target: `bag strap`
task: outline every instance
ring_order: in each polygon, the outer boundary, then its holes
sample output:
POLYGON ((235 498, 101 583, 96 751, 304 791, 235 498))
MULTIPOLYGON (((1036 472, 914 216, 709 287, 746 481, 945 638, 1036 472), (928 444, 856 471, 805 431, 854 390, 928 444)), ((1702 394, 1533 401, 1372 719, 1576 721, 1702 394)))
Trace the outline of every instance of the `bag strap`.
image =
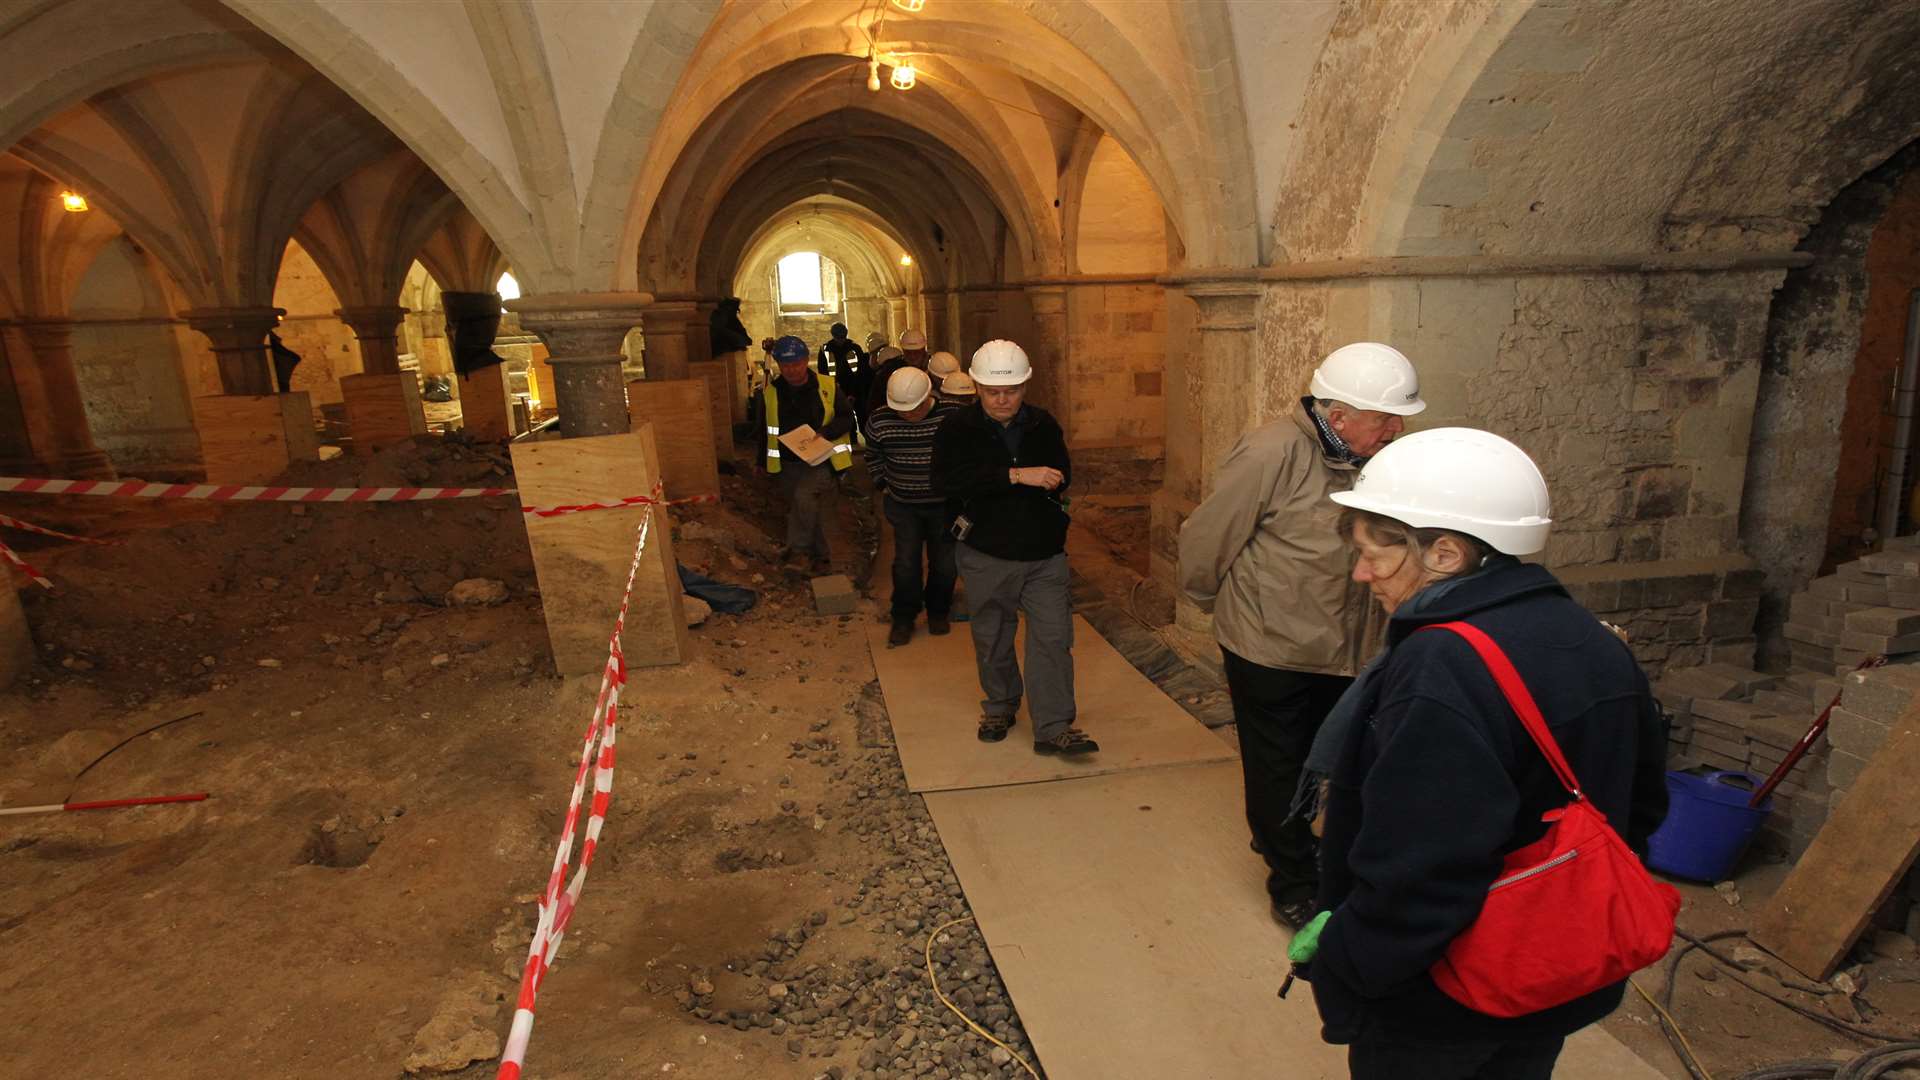
POLYGON ((1560 782, 1576 801, 1584 798, 1578 779, 1552 735, 1530 691, 1509 658, 1497 643, 1480 629, 1468 623, 1457 621, 1430 625, 1422 630, 1448 630, 1464 639, 1476 652, 1489 670, 1500 690, 1541 752, 1545 756, 1560 782))

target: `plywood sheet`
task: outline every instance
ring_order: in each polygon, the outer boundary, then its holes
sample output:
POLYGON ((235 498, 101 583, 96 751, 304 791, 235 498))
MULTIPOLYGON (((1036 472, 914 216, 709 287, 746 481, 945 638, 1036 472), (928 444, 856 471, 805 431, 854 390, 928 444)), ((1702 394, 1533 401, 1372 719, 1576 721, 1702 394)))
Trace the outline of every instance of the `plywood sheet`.
POLYGON ((718 468, 713 447, 712 422, 705 378, 635 381, 628 384, 629 411, 635 427, 652 424, 667 495, 676 498, 719 494, 718 468))
MULTIPOLYGON (((1286 933, 1269 917, 1262 865, 1247 849, 1236 762, 1139 771, 1011 788, 934 792, 925 799, 994 959, 1046 1073, 1054 1080, 1236 1080, 1345 1080, 1345 1048, 1323 1044, 1309 985, 1297 982, 1286 1001, 1275 996, 1285 972, 1286 933)), ((1588 1028, 1569 1041, 1555 1080, 1658 1080, 1662 1074, 1602 1031, 1588 1028)))
POLYGON ((1045 757, 1032 752, 1032 728, 1024 703, 1016 727, 1001 743, 981 743, 976 736, 981 701, 969 624, 956 622, 953 633, 938 638, 920 631, 908 646, 888 649, 886 625, 873 625, 867 634, 909 786, 917 792, 1028 783, 1156 766, 1231 759, 1229 748, 1157 689, 1077 615, 1074 650, 1078 724, 1102 745, 1100 753, 1080 758, 1045 757))
POLYGON ((300 392, 282 395, 220 395, 197 398, 194 403, 195 422, 199 433, 208 482, 249 484, 263 482, 284 471, 291 460, 310 460, 318 451, 307 393, 300 392))
MULTIPOLYGON (((559 675, 588 675, 601 671, 645 507, 635 507, 545 518, 526 516, 525 523, 542 596, 544 616, 559 675)), ((522 504, 534 506, 606 502, 649 489, 659 467, 649 427, 626 434, 514 444, 511 449, 522 504)), ((687 657, 689 647, 672 545, 669 508, 656 507, 621 641, 629 666, 672 665, 687 657)))
POLYGON ((512 437, 511 415, 506 386, 504 365, 495 364, 458 379, 463 429, 470 438, 481 441, 500 441, 512 437))
POLYGON ((374 450, 427 433, 417 377, 411 373, 385 374, 363 374, 345 376, 340 381, 350 434, 356 447, 365 450, 374 450))
POLYGON ((729 381, 726 362, 722 360, 689 362, 689 372, 692 377, 706 381, 711 415, 714 450, 717 460, 729 460, 732 449, 732 421, 729 403, 729 381))
POLYGON ((1864 930, 1874 911, 1884 902, 1920 855, 1920 794, 1912 780, 1920 771, 1920 709, 1919 705, 1903 714, 1883 743, 1754 924, 1751 939, 1815 981, 1829 977, 1864 930))

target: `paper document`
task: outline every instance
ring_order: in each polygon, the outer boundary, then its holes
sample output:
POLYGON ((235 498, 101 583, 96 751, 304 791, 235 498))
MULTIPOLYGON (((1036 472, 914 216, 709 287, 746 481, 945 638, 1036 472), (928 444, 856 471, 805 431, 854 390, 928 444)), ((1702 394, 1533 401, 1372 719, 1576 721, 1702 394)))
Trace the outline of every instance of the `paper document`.
POLYGON ((793 452, 809 465, 817 465, 831 457, 834 448, 832 442, 822 437, 809 425, 803 425, 779 436, 780 443, 793 452))

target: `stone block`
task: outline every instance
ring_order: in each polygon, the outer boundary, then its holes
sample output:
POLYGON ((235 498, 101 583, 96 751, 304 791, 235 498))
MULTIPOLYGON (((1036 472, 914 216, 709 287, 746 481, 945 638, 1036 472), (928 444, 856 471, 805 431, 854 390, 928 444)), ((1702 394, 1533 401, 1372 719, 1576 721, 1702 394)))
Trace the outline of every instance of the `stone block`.
POLYGON ((1867 584, 1850 581, 1845 586, 1844 597, 1847 601, 1883 607, 1889 603, 1889 589, 1883 584, 1867 584))
POLYGON ((1868 555, 1857 561, 1865 569, 1872 572, 1891 576, 1896 575, 1912 578, 1920 578, 1920 551, 1909 549, 1901 550, 1897 549, 1884 551, 1868 555))
POLYGON ((1703 668, 1689 668, 1667 673, 1661 681, 1662 691, 1662 700, 1667 700, 1669 695, 1693 701, 1697 713, 1699 701, 1706 700, 1733 699, 1741 690, 1739 681, 1712 672, 1703 668))
POLYGON ((1740 732, 1746 732, 1758 716, 1773 716, 1746 702, 1714 700, 1695 700, 1693 714, 1696 725, 1706 720, 1716 721, 1729 725, 1740 732))
POLYGON ((11 687, 29 671, 35 662, 36 652, 29 625, 17 591, 8 576, 0 579, 0 692, 11 687))
MULTIPOLYGON (((690 650, 672 544, 671 520, 666 506, 636 506, 548 518, 526 517, 525 524, 541 591, 542 606, 557 671, 562 676, 591 675, 602 670, 643 516, 653 513, 622 636, 623 653, 629 666, 655 666, 680 663, 690 650)), ((636 431, 615 435, 515 444, 511 450, 520 497, 525 505, 566 505, 615 501, 631 493, 651 491, 661 471, 650 426, 636 431)))
POLYGON ((1848 613, 1844 618, 1845 630, 1878 635, 1898 636, 1920 633, 1920 611, 1890 607, 1873 607, 1848 613))
POLYGON ((1754 695, 1752 703, 1758 708, 1766 710, 1782 717, 1794 717, 1808 713, 1812 705, 1811 697, 1788 689, 1761 690, 1754 695))
POLYGON ((1692 742, 1695 749, 1714 752, 1740 762, 1740 767, 1745 768, 1748 762, 1748 748, 1745 740, 1718 736, 1696 727, 1692 742))
POLYGON ((851 582, 844 574, 831 574, 811 579, 811 584, 816 610, 820 615, 842 615, 854 613, 856 607, 857 595, 851 582))
POLYGON ((1779 677, 1730 664, 1722 663, 1714 663, 1701 667, 1701 671, 1723 678, 1732 680, 1737 684, 1739 697, 1746 698, 1758 690, 1775 688, 1779 677))
POLYGON ((1848 631, 1839 635, 1838 648, 1846 650, 1855 650, 1866 654, 1893 656, 1920 651, 1920 633, 1911 633, 1898 636, 1848 631))
POLYGON ((1705 660, 1711 663, 1725 663, 1744 668, 1753 668, 1756 664, 1758 643, 1755 637, 1747 636, 1710 641, 1705 648, 1705 660))
POLYGON ((1781 634, 1789 641, 1825 649, 1831 649, 1839 645, 1841 638, 1840 634, 1811 625, 1803 619, 1794 618, 1783 626, 1781 634))
POLYGON ((1692 728, 1695 735, 1709 735, 1728 740, 1742 741, 1747 738, 1745 731, 1738 726, 1724 721, 1701 716, 1693 719, 1692 728))
POLYGON ((1829 600, 1807 592, 1794 593, 1789 602, 1789 618, 1793 620, 1820 620, 1829 616, 1829 600))
POLYGON ((1885 741, 1891 731, 1890 726, 1842 707, 1831 710, 1826 737, 1833 750, 1847 752, 1863 758, 1870 757, 1885 741))
POLYGON ((1841 601, 1846 599, 1846 581, 1836 576, 1830 576, 1815 579, 1808 584, 1806 591, 1809 595, 1832 601, 1841 601))
POLYGON ((1752 635, 1759 612, 1759 599, 1724 600, 1711 602, 1706 605, 1703 633, 1709 638, 1743 637, 1752 635))
POLYGON ((1851 753, 1836 750, 1831 753, 1828 762, 1827 775, 1835 796, 1855 784, 1867 764, 1865 759, 1851 753))
POLYGON ((1788 713, 1756 713, 1745 722, 1744 728, 1750 743, 1783 752, 1796 746, 1813 720, 1808 710, 1788 713))
POLYGON ((1717 770, 1748 771, 1748 762, 1744 756, 1737 757, 1704 747, 1696 747, 1689 755, 1701 764, 1717 770))
POLYGON ((1920 670, 1911 665, 1890 665, 1882 668, 1852 673, 1844 677, 1842 702, 1846 709, 1887 725, 1893 724, 1911 707, 1920 691, 1920 670))
POLYGON ((1720 594, 1724 600, 1756 599, 1762 595, 1765 585, 1765 573, 1756 567, 1729 571, 1723 575, 1720 594))

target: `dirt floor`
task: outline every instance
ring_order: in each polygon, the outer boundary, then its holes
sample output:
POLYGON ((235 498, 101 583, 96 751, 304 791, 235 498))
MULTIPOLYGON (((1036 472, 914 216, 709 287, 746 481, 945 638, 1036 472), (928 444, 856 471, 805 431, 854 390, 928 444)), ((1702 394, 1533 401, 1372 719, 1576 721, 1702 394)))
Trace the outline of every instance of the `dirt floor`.
MULTIPOLYGON (((24 593, 44 665, 24 687, 0 696, 0 804, 13 805, 206 790, 206 803, 14 819, 0 823, 0 985, 16 1034, 0 1045, 0 1075, 107 1078, 492 1076, 595 686, 553 677, 524 530, 512 499, 370 506, 222 506, 0 497, 0 512, 127 543, 97 548, 8 534, 61 588, 24 593), (467 578, 490 582, 495 603, 449 604, 446 595, 467 578)), ((1030 1052, 977 933, 959 920, 969 912, 920 799, 905 792, 861 632, 881 611, 869 597, 854 616, 813 615, 805 582, 774 567, 776 511, 758 480, 725 477, 725 502, 681 517, 676 550, 687 565, 763 594, 752 613, 708 619, 689 664, 635 673, 621 719, 613 810, 579 915, 541 998, 528 1075, 558 1079, 671 1074, 716 1078, 1012 1078, 1026 1073, 937 1002, 922 961, 929 933, 943 990, 1022 1054, 1030 1052)), ((1722 1079, 1763 1062, 1862 1050, 1872 1045, 1787 1012, 1696 953, 1682 968, 1674 1012, 1705 1065, 1722 1079)), ((300 469, 288 482, 512 484, 498 450, 432 442, 300 469)), ((1826 1013, 1899 1034, 1920 1029, 1920 968, 1911 939, 1890 935, 1851 977, 1857 993, 1785 994, 1826 1013)), ((1088 509, 1075 560, 1113 559, 1081 570, 1116 598, 1144 566, 1144 509, 1088 509)), ((1762 862, 1737 882, 1738 897, 1690 886, 1682 926, 1698 934, 1742 925, 1784 872, 1762 862)), ((1646 1003, 1633 994, 1607 1027, 1670 1075, 1685 1077, 1646 1003)), ((838 564, 864 577, 873 519, 849 496, 834 530, 838 564)), ((1658 996, 1663 976, 1650 970, 1638 980, 1658 996)))

